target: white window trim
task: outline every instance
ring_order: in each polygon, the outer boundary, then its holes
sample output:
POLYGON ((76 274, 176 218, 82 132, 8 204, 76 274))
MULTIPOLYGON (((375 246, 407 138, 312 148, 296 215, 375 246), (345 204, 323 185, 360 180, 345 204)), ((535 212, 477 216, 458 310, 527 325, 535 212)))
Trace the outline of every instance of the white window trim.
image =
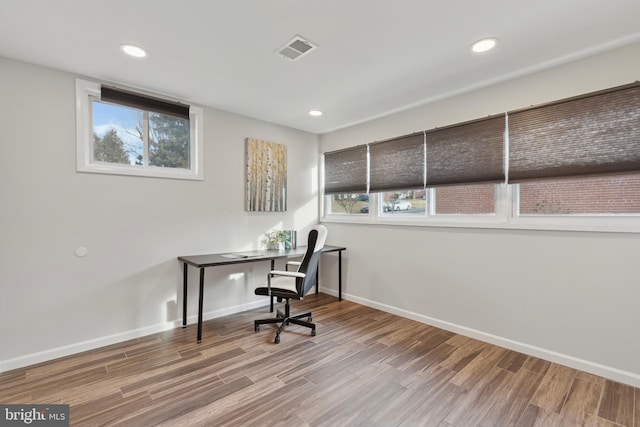
POLYGON ((528 215, 521 216, 518 212, 519 204, 519 188, 517 184, 513 184, 508 186, 510 206, 508 220, 510 228, 548 230, 585 231, 620 232, 631 232, 636 233, 640 232, 640 215, 634 214, 616 215, 612 214, 592 215, 528 215))
POLYGON ((144 167, 97 162, 92 161, 91 149, 93 136, 92 121, 92 99, 100 99, 100 83, 80 79, 76 79, 76 136, 77 172, 164 178, 192 180, 204 180, 203 153, 204 138, 203 125, 204 112, 202 108, 190 105, 189 115, 190 121, 190 159, 191 169, 168 168, 148 166, 144 167))
POLYGON ((518 188, 514 185, 497 184, 496 191, 496 212, 492 215, 412 215, 392 217, 380 214, 377 194, 370 194, 369 214, 331 214, 326 212, 326 195, 322 199, 322 222, 333 223, 348 223, 405 226, 459 228, 465 228, 527 230, 572 231, 625 233, 640 233, 640 215, 582 215, 560 216, 545 215, 533 216, 518 216, 518 188))

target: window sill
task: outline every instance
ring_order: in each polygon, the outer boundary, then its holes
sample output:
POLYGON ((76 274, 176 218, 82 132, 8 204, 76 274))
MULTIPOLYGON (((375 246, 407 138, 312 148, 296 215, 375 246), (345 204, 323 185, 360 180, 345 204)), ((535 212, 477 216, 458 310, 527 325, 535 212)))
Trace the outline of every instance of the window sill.
POLYGON ((322 218, 322 222, 331 223, 357 224, 414 227, 466 228, 508 230, 570 231, 618 233, 640 233, 640 217, 608 218, 601 217, 559 218, 519 218, 509 221, 501 219, 496 216, 488 216, 482 219, 465 216, 456 218, 432 217, 427 220, 423 218, 405 219, 392 219, 367 215, 360 216, 356 215, 333 215, 322 218))
POLYGON ((156 167, 138 168, 130 166, 121 166, 109 164, 85 164, 77 166, 77 172, 84 173, 90 173, 116 175, 146 177, 170 179, 193 180, 201 181, 204 180, 203 174, 186 169, 162 168, 156 167))

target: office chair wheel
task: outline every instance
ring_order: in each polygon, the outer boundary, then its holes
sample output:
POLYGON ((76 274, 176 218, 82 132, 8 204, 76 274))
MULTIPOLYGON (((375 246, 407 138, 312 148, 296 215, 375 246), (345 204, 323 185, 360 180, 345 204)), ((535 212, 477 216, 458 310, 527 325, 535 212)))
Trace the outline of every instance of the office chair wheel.
POLYGON ((255 332, 259 332, 260 328, 261 327, 257 324, 254 324, 254 330, 255 332))
POLYGON ((280 335, 278 334, 276 334, 274 341, 275 344, 279 344, 280 342, 280 335))
POLYGON ((308 317, 308 321, 311 322, 312 322, 312 317, 310 314, 308 317))
POLYGON ((316 331, 317 330, 313 329, 311 331, 311 336, 316 336, 316 331))

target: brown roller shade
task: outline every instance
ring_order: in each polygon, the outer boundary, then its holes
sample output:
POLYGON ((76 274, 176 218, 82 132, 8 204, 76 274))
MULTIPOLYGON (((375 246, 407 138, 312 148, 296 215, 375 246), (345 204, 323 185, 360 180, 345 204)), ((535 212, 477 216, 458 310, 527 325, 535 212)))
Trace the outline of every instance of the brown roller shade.
POLYGON ((367 193, 367 177, 368 173, 367 160, 367 146, 364 145, 337 151, 324 153, 324 180, 325 194, 362 193, 367 193))
POLYGON ((504 168, 504 150, 505 116, 500 115, 462 123, 444 128, 431 130, 426 132, 427 187, 442 185, 469 184, 474 183, 503 181, 505 177, 504 168))
POLYGON ((189 106, 182 104, 161 99, 138 94, 133 92, 123 90, 105 86, 101 86, 101 100, 123 105, 142 110, 149 111, 172 116, 189 120, 189 106))
POLYGON ((583 175, 622 173, 640 170, 640 84, 632 84, 508 113, 509 143, 509 182, 515 182, 524 180, 583 175))
POLYGON ((420 132, 369 145, 370 178, 369 187, 369 192, 376 192, 424 188, 425 184, 425 158, 424 133, 420 132))

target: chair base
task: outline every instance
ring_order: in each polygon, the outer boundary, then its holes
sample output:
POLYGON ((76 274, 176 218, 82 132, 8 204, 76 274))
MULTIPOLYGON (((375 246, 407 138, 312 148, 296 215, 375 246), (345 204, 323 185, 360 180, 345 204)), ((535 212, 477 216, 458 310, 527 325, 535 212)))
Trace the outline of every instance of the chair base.
POLYGON ((287 298, 285 305, 285 312, 278 310, 275 318, 260 319, 254 321, 254 328, 255 332, 259 332, 261 324, 266 324, 281 323, 278 329, 277 329, 274 341, 277 345, 280 341, 280 334, 289 323, 292 323, 306 327, 311 328, 311 336, 316 336, 316 327, 314 323, 311 323, 312 317, 311 312, 300 314, 293 316, 290 315, 290 310, 289 301, 287 298), (309 318, 308 321, 300 320, 305 317, 309 318))

